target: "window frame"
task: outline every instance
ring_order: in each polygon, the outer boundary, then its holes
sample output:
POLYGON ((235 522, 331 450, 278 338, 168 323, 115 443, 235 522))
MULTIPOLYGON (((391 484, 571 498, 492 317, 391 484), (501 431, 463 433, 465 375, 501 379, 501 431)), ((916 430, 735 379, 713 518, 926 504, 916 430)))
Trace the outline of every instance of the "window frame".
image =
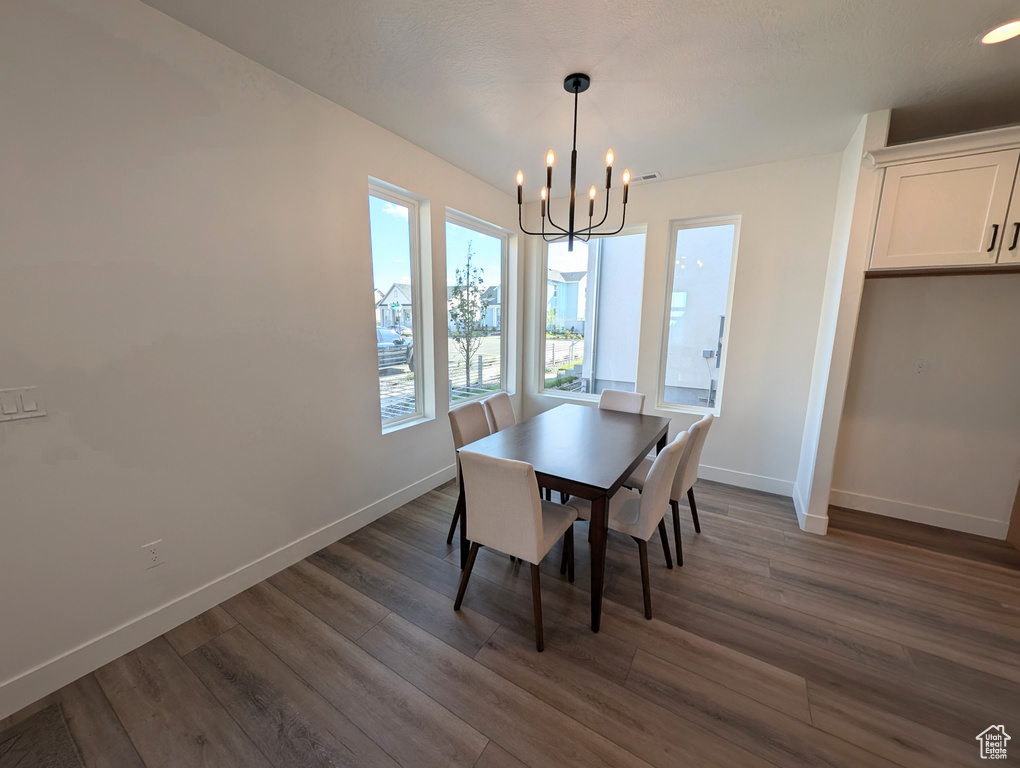
MULTIPOLYGON (((415 409, 414 413, 386 420, 382 418, 382 402, 377 392, 377 402, 380 408, 380 421, 383 434, 429 419, 425 399, 425 378, 426 356, 423 352, 427 346, 425 336, 428 332, 423 323, 422 314, 422 244, 421 209, 425 200, 399 188, 374 178, 369 178, 368 198, 374 197, 408 209, 411 291, 411 325, 414 335, 414 383, 415 409)), ((370 253, 372 260, 374 284, 375 256, 372 251, 371 220, 369 215, 370 253)))
MULTIPOLYGON (((540 252, 540 269, 541 293, 538 305, 538 341, 537 348, 539 354, 536 367, 537 380, 535 386, 537 395, 586 402, 598 402, 600 395, 592 393, 572 392, 554 389, 546 389, 545 383, 546 334, 548 298, 548 250, 551 243, 542 241, 540 252)), ((644 311, 643 301, 645 269, 647 265, 647 223, 637 223, 625 226, 620 232, 606 236, 595 235, 592 239, 601 240, 641 234, 645 236, 645 245, 642 257, 642 305, 639 309, 639 329, 641 316, 644 311)), ((634 377, 639 377, 641 363, 640 356, 640 338, 638 338, 638 362, 634 377)), ((594 322, 598 321, 597 300, 594 322)), ((634 386, 637 390, 637 380, 634 386)))
MULTIPOLYGON (((508 316, 507 306, 511 232, 501 227, 448 207, 446 213, 444 224, 444 264, 446 268, 445 286, 448 279, 449 252, 445 242, 445 224, 448 223, 499 239, 501 244, 501 264, 499 309, 500 315, 500 386, 498 390, 478 394, 456 400, 457 405, 483 399, 499 392, 509 393, 507 372, 509 367, 508 356, 509 347, 508 330, 505 320, 508 316)), ((444 316, 444 326, 446 330, 447 390, 448 407, 453 407, 452 391, 449 385, 449 300, 447 300, 444 316)))
POLYGON ((658 361, 656 395, 656 409, 680 413, 699 414, 712 414, 717 417, 721 414, 726 367, 729 355, 729 339, 732 322, 733 301, 738 258, 741 222, 741 214, 727 214, 723 215, 671 219, 667 253, 664 298, 658 361), (727 285, 726 312, 722 338, 722 352, 717 360, 719 372, 714 406, 701 406, 670 403, 664 400, 670 324, 674 283, 676 254, 679 233, 683 230, 727 225, 732 224, 734 228, 730 262, 730 271, 727 285))

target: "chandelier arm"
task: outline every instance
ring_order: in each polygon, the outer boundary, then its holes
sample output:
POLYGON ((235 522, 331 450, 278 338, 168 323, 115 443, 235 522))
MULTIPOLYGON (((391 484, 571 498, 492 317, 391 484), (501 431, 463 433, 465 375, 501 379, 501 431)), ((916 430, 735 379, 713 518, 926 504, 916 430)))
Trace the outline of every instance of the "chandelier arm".
POLYGON ((519 204, 519 224, 520 228, 523 233, 528 235, 537 236, 543 234, 540 232, 532 232, 524 228, 522 217, 522 208, 519 204))
POLYGON ((552 201, 551 196, 547 202, 547 210, 549 222, 551 225, 561 232, 565 234, 569 234, 568 230, 557 224, 553 221, 552 216, 552 201))
POLYGON ((617 234, 623 230, 625 226, 626 214, 626 204, 623 208, 623 213, 620 226, 615 230, 611 232, 599 233, 594 233, 598 236, 611 236, 617 234))
POLYGON ((596 229, 604 224, 607 218, 609 209, 609 201, 610 191, 606 190, 606 201, 604 214, 599 223, 592 226, 591 220, 587 228, 579 230, 577 234, 583 233, 587 233, 590 235, 594 229, 596 229))

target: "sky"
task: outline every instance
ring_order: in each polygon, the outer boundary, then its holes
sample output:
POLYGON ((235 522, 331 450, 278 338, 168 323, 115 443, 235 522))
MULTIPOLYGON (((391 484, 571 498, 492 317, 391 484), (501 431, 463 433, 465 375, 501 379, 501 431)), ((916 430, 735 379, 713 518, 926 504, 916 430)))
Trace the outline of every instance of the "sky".
MULTIPOLYGON (((374 286, 385 294, 393 283, 410 283, 410 239, 407 207, 370 195, 369 200, 374 286)), ((464 266, 469 240, 474 254, 473 264, 483 269, 482 281, 485 286, 497 285, 501 279, 501 259, 502 251, 500 239, 447 221, 446 228, 447 265, 447 285, 455 285, 455 268, 464 266)))

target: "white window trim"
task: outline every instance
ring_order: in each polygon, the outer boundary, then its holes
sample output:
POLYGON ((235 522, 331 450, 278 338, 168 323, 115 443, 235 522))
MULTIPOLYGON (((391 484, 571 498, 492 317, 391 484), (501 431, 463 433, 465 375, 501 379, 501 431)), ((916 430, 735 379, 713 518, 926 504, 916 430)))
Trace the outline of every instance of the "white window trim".
POLYGON ((421 206, 424 200, 402 189, 370 177, 369 182, 369 195, 408 208, 412 305, 412 328, 415 334, 414 345, 415 368, 414 373, 415 413, 384 421, 382 417, 377 385, 376 401, 380 408, 380 420, 383 434, 429 420, 425 399, 425 382, 428 365, 427 355, 423 353, 427 347, 426 336, 430 331, 425 326, 422 319, 422 269, 421 206))
POLYGON ((697 414, 712 414, 717 417, 721 415, 726 367, 729 355, 729 336, 733 319, 732 310, 740 236, 741 214, 714 216, 670 220, 669 249, 667 253, 662 326, 658 362, 656 396, 656 409, 673 412, 697 414), (670 403, 664 401, 666 366, 669 336, 669 325, 678 235, 681 230, 723 225, 733 224, 734 232, 726 304, 726 322, 723 330, 722 347, 719 363, 719 375, 714 406, 699 406, 670 403))
MULTIPOLYGON (((446 212, 446 222, 500 239, 501 245, 500 322, 500 386, 499 390, 463 398, 456 400, 457 405, 483 399, 497 392, 509 392, 507 384, 508 358, 509 345, 508 340, 510 330, 506 322, 507 316, 507 300, 509 293, 510 232, 498 226, 456 210, 447 207, 446 212)), ((448 339, 449 317, 449 306, 447 301, 445 315, 447 362, 447 370, 449 370, 449 343, 448 339)), ((454 403, 450 399, 448 383, 447 390, 448 406, 453 407, 454 403)))
MULTIPOLYGON (((548 247, 550 243, 543 241, 540 246, 541 262, 539 276, 541 287, 538 308, 538 342, 536 347, 539 353, 536 369, 537 379, 535 383, 535 390, 538 395, 570 401, 598 403, 600 395, 589 393, 570 392, 545 388, 546 326, 546 318, 548 279, 548 247)), ((647 262, 647 224, 639 223, 626 226, 618 233, 608 236, 593 236, 598 240, 641 234, 646 236, 646 250, 642 257, 647 262)), ((643 294, 644 272, 645 264, 642 263, 642 296, 643 294)), ((638 363, 635 373, 636 379, 640 366, 640 348, 638 363)), ((641 313, 645 310, 642 306, 641 313)))

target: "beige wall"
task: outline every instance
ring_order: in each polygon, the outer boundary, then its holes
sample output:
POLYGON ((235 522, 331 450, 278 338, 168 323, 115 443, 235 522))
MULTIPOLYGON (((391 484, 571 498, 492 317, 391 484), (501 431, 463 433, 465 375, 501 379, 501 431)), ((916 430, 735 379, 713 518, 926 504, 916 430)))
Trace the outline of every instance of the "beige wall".
POLYGON ((442 161, 133 0, 12 0, 0 6, 0 386, 39 386, 49 416, 0 426, 0 717, 190 617, 452 474, 452 443, 446 419, 446 344, 436 345, 427 372, 430 386, 441 394, 435 420, 383 436, 380 432, 367 197, 370 174, 430 199, 434 325, 445 329, 444 211, 446 206, 514 230, 514 200, 442 161), (140 545, 162 538, 165 565, 143 571, 140 545))
MULTIPOLYGON (((646 411, 672 417, 675 431, 689 427, 700 415, 655 410, 665 302, 670 220, 736 214, 741 215, 735 284, 721 412, 703 453, 702 477, 791 496, 799 460, 842 157, 839 153, 689 178, 633 186, 627 217, 628 224, 647 225, 638 363, 637 390, 647 394, 646 411)), ((541 285, 541 249, 532 237, 526 247, 525 334, 524 338, 525 416, 545 410, 565 401, 562 396, 534 394, 539 384, 538 356, 541 285)))
POLYGON ((831 500, 833 504, 1005 539, 1020 472, 1020 336, 1020 275, 941 276, 869 280, 865 286, 838 443, 831 500), (924 360, 928 371, 916 374, 915 363, 924 360))

